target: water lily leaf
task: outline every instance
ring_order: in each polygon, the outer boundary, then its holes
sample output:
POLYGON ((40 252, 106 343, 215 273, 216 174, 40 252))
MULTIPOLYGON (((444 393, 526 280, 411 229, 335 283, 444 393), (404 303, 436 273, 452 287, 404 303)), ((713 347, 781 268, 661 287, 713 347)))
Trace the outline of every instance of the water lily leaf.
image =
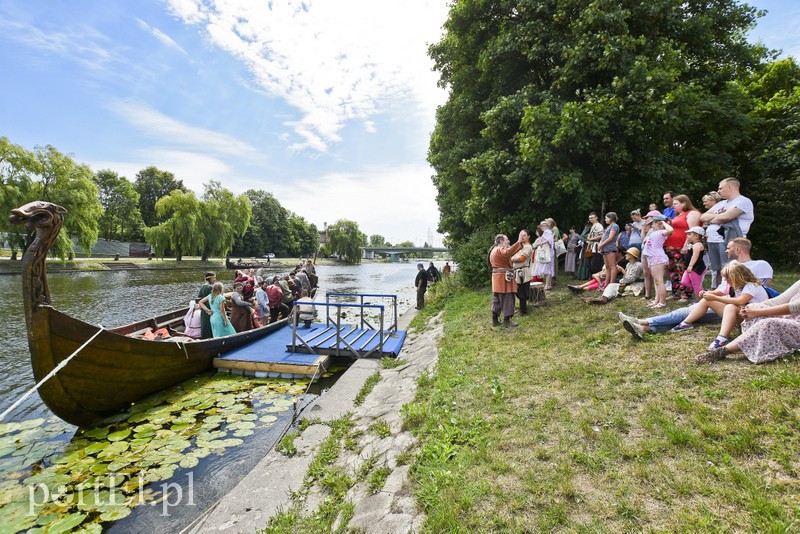
POLYGON ((145 482, 156 482, 169 479, 174 475, 174 472, 177 468, 177 466, 173 464, 165 465, 156 468, 150 469, 144 474, 144 478, 145 482))
POLYGON ((281 413, 286 411, 290 407, 288 406, 277 406, 273 405, 261 410, 261 411, 269 413, 281 413))
MULTIPOLYGON (((111 443, 107 441, 98 441, 86 447, 83 451, 88 455, 93 455, 102 451, 106 449, 111 443)), ((55 461, 58 463, 58 460, 55 461)))
POLYGON ((179 465, 182 468, 190 469, 198 465, 200 460, 196 456, 192 454, 188 454, 181 459, 179 465))
POLYGON ((195 447, 191 454, 196 457, 201 459, 206 457, 210 455, 211 454, 211 450, 205 447, 195 447))
POLYGON ((171 431, 176 432, 181 432, 194 426, 194 423, 176 423, 178 424, 173 424, 170 428, 171 431))
POLYGON ((119 442, 112 443, 97 455, 98 459, 105 459, 117 456, 127 451, 130 445, 130 444, 126 442, 118 441, 119 442))
POLYGON ((18 427, 20 431, 30 429, 38 428, 42 426, 46 421, 42 418, 38 418, 34 419, 28 420, 19 423, 19 427, 18 427))
POLYGON ((0 435, 4 435, 9 434, 16 432, 20 429, 20 423, 16 422, 9 423, 4 423, 0 424, 0 435))
POLYGON ((98 523, 91 523, 84 526, 80 529, 73 532, 73 534, 101 534, 103 530, 103 526, 98 523))
POLYGON ((227 448, 230 447, 238 446, 242 444, 243 444, 243 440, 236 438, 231 438, 223 440, 222 439, 223 446, 227 448))
POLYGON ((131 514, 131 510, 128 506, 123 505, 119 506, 116 506, 112 508, 105 509, 100 516, 100 520, 104 522, 108 522, 115 521, 122 519, 126 517, 131 514))
POLYGON ((90 468, 90 472, 96 475, 105 475, 108 471, 108 463, 94 463, 90 468))
POLYGON ((132 460, 129 458, 123 456, 115 460, 108 464, 108 470, 115 472, 120 470, 131 464, 132 460))
POLYGON ((0 448, 0 457, 7 456, 11 454, 16 451, 16 447, 14 446, 8 446, 0 448))
POLYGON ((109 433, 109 427, 100 427, 88 430, 83 432, 83 435, 94 439, 104 439, 109 433))
POLYGON ((228 425, 228 429, 233 430, 244 430, 242 429, 250 430, 256 427, 255 423, 248 421, 241 421, 228 425))
POLYGON ((109 416, 103 419, 103 422, 110 424, 118 423, 129 419, 131 414, 127 412, 123 412, 109 416))
POLYGON ((119 431, 112 433, 108 435, 108 440, 113 442, 120 441, 130 436, 131 432, 131 428, 126 428, 119 431))
POLYGON ((211 415, 213 416, 206 417, 203 422, 203 426, 208 425, 214 424, 218 425, 222 423, 224 421, 224 417, 220 415, 211 415))
POLYGON ((79 513, 74 513, 68 515, 61 519, 51 524, 48 531, 51 534, 58 534, 68 532, 70 531, 80 524, 87 516, 87 514, 79 513))
POLYGON ((45 514, 40 514, 36 520, 36 524, 42 526, 46 526, 54 522, 59 519, 62 514, 56 512, 45 514))
POLYGON ((259 417, 255 414, 253 413, 244 414, 241 418, 242 421, 256 421, 259 417))
POLYGON ((237 438, 243 438, 254 434, 254 430, 244 429, 240 429, 233 432, 233 436, 237 438))
POLYGON ((72 478, 70 475, 63 473, 57 473, 51 470, 45 470, 27 478, 22 482, 27 486, 43 483, 50 489, 52 489, 58 486, 63 486, 72 482, 72 478))
POLYGON ((133 424, 148 420, 150 418, 150 414, 148 411, 144 411, 135 414, 128 418, 129 423, 133 424))

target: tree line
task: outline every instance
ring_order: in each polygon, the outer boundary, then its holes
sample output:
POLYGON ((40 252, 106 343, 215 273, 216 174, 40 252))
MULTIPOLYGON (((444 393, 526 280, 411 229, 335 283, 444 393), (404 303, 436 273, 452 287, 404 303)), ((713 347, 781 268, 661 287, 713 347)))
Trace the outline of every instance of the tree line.
MULTIPOLYGON (((7 137, 0 137, 0 211, 7 214, 13 209, 33 200, 51 201, 67 209, 64 227, 52 249, 53 254, 65 258, 74 254, 71 236, 76 236, 80 248, 89 251, 99 238, 124 241, 143 241, 152 246, 156 255, 174 254, 179 261, 186 255, 198 255, 205 259, 229 255, 260 256, 270 252, 280 256, 312 255, 318 250, 319 236, 316 226, 285 208, 268 192, 252 190, 237 196, 214 180, 207 183, 199 197, 171 173, 152 166, 139 171, 132 182, 112 170, 101 170, 95 173, 86 164, 81 164, 49 145, 28 150, 10 142, 7 137)), ((31 231, 9 223, 7 217, 1 217, 0 224, 3 245, 11 250, 14 259, 29 246, 35 236, 31 231)))
POLYGON ((479 251, 489 245, 469 242, 497 232, 511 233, 552 215, 561 227, 584 223, 587 211, 604 209, 625 213, 658 200, 666 189, 684 193, 697 200, 728 175, 741 179, 743 193, 754 201, 757 217, 750 233, 756 255, 779 264, 797 266, 800 256, 800 122, 800 68, 792 58, 777 60, 777 53, 745 39, 761 13, 740 1, 612 0, 477 0, 452 3, 442 39, 428 49, 450 98, 438 110, 427 158, 433 167, 440 215, 439 231, 445 234, 457 260, 460 252, 479 251))

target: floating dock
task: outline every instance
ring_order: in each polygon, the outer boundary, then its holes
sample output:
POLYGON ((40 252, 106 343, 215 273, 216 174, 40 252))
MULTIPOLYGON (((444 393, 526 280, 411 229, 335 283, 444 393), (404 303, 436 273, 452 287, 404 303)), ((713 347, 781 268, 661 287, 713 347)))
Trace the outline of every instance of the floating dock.
MULTIPOLYGON (((354 325, 337 325, 312 324, 310 328, 297 328, 298 339, 295 341, 294 348, 297 352, 322 355, 358 357, 364 357, 374 355, 381 357, 397 357, 401 349, 406 336, 404 331, 384 330, 382 337, 380 331, 368 328, 359 328, 354 325)), ((287 345, 287 350, 292 350, 292 343, 287 345)))
MULTIPOLYGON (((292 344, 292 325, 287 325, 271 334, 250 344, 215 358, 213 364, 218 370, 264 378, 269 377, 296 378, 309 376, 316 379, 326 372, 336 356, 357 357, 341 342, 337 354, 335 326, 313 323, 309 328, 297 328, 297 334, 305 340, 313 340, 309 345, 314 348, 316 353, 310 353, 302 343, 296 342, 297 352, 291 352, 292 344)), ((404 331, 384 332, 384 348, 380 353, 374 349, 379 343, 379 332, 367 329, 363 330, 351 325, 342 325, 339 338, 367 350, 360 350, 358 355, 365 355, 372 351, 375 356, 397 356, 401 348, 406 335, 404 331)))

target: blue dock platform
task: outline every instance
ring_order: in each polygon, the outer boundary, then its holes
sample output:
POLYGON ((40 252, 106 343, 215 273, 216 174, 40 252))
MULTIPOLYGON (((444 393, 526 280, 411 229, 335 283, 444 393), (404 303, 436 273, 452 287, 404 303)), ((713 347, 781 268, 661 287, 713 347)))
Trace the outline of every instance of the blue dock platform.
MULTIPOLYGON (((310 328, 300 328, 296 331, 302 340, 295 340, 295 350, 301 352, 338 356, 361 357, 374 355, 380 357, 397 357, 403 345, 406 335, 406 331, 388 330, 383 331, 383 343, 382 348, 380 331, 367 328, 359 328, 354 325, 345 324, 338 327, 333 324, 312 324, 310 328)), ((291 341, 287 346, 287 350, 291 350, 292 346, 291 341)))
MULTIPOLYGON (((292 344, 292 326, 288 325, 250 344, 215 358, 213 364, 216 369, 265 378, 270 377, 295 378, 302 376, 318 377, 325 373, 335 356, 355 357, 353 353, 341 342, 337 352, 335 327, 313 322, 310 327, 299 327, 296 332, 311 346, 315 353, 310 353, 302 343, 295 341, 296 352, 291 352, 292 344), (329 335, 333 337, 324 342, 329 335)), ((368 354, 371 350, 373 356, 398 356, 406 336, 405 331, 384 332, 384 343, 382 352, 374 351, 379 342, 379 333, 374 330, 361 330, 352 325, 341 325, 340 338, 358 350, 359 356, 368 354)))

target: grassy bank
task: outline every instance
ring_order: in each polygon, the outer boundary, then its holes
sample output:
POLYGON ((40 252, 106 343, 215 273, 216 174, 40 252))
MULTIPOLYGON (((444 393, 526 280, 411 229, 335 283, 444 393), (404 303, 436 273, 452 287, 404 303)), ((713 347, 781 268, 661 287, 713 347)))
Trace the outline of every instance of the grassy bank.
MULTIPOLYGON (((491 328, 490 293, 455 289, 442 298, 445 326, 437 371, 420 380, 417 401, 404 407, 405 426, 413 428, 421 440, 413 465, 414 491, 427 516, 427 531, 546 531, 611 532, 634 531, 719 531, 798 532, 800 523, 800 358, 794 357, 757 367, 738 357, 705 367, 694 363, 694 359, 717 331, 710 325, 680 334, 648 335, 644 342, 635 342, 616 319, 618 310, 644 317, 643 301, 629 297, 603 306, 589 306, 567 292, 564 279, 558 289, 548 294, 547 305, 520 319, 519 329, 491 328)), ((775 287, 783 290, 798 274, 776 276, 775 287)), ((436 304, 425 311, 419 321, 437 311, 436 304)))

